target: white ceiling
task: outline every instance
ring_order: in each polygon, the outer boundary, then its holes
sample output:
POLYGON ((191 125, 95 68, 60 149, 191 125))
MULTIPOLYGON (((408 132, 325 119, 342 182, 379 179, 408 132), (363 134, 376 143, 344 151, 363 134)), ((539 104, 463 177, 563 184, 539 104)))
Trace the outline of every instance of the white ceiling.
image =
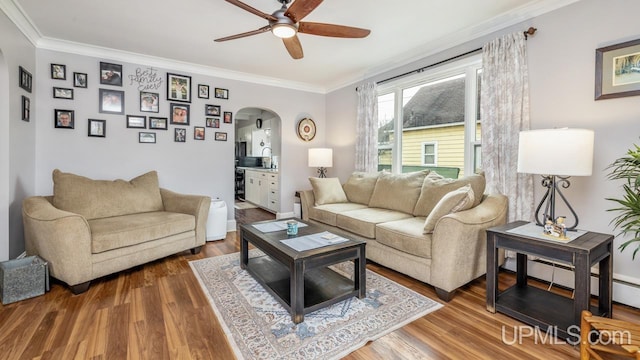
MULTIPOLYGON (((297 61, 290 57, 281 41, 269 32, 231 41, 216 43, 212 39, 257 29, 267 25, 267 21, 222 0, 105 0, 0 0, 3 9, 23 30, 38 47, 70 51, 81 47, 105 50, 117 60, 118 54, 141 54, 159 60, 168 60, 214 70, 217 76, 227 74, 230 78, 252 76, 291 87, 323 92, 341 87, 488 33, 579 0, 427 0, 326 0, 303 20, 352 26, 370 29, 372 33, 365 39, 342 39, 299 34, 305 57, 297 61)), ((244 0, 245 4, 270 14, 281 6, 276 0, 244 0)))

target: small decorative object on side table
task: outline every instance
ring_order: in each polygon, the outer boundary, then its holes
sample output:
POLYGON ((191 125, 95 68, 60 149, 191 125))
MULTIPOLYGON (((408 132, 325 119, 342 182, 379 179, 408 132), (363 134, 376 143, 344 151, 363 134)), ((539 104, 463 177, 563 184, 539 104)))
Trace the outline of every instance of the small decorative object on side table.
POLYGON ((555 240, 550 236, 544 235, 541 227, 539 237, 519 234, 516 229, 529 223, 522 221, 517 221, 487 230, 487 289, 486 296, 487 310, 493 313, 498 311, 530 325, 538 327, 545 333, 550 329, 557 336, 563 339, 567 339, 579 333, 581 310, 589 310, 598 316, 612 317, 612 271, 613 267, 612 252, 613 235, 587 232, 572 240, 555 240), (527 286, 527 255, 533 255, 573 265, 575 269, 575 294, 573 299, 534 287, 527 286), (499 248, 517 251, 517 262, 516 285, 499 293, 498 284, 499 258, 498 254, 499 248), (599 263, 599 293, 597 306, 590 306, 591 290, 591 267, 599 263))

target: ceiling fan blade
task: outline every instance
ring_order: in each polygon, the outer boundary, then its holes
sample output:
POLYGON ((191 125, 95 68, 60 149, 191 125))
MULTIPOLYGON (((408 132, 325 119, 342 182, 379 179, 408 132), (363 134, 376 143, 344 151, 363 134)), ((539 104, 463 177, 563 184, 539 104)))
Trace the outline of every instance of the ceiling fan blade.
POLYGON ((266 32, 271 30, 271 26, 267 25, 259 29, 247 32, 220 38, 213 40, 216 42, 221 42, 225 41, 232 40, 249 36, 256 35, 261 33, 266 32))
POLYGON ((300 22, 298 25, 298 32, 308 34, 323 36, 345 38, 364 38, 370 34, 370 30, 360 28, 338 25, 321 23, 307 22, 300 22))
POLYGON ((298 35, 288 38, 284 38, 282 39, 285 46, 287 50, 293 59, 299 59, 303 58, 303 52, 301 44, 297 36, 298 35))
POLYGON ((277 18, 270 14, 265 13, 246 4, 238 0, 226 0, 226 1, 243 9, 254 14, 270 21, 277 21, 277 18))
POLYGON ((288 17, 296 23, 303 19, 305 17, 317 7, 321 4, 323 0, 295 0, 287 10, 284 15, 288 17))

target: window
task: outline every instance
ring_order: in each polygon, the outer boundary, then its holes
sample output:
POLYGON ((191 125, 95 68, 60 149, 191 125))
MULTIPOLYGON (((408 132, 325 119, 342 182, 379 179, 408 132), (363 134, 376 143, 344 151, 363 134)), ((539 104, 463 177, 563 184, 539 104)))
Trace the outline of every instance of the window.
POLYGON ((378 89, 378 111, 379 125, 378 154, 379 170, 388 169, 396 173, 414 171, 426 168, 448 174, 459 171, 459 176, 477 171, 480 167, 481 125, 479 107, 481 64, 481 56, 477 55, 472 57, 424 71, 387 85, 381 85, 378 89))

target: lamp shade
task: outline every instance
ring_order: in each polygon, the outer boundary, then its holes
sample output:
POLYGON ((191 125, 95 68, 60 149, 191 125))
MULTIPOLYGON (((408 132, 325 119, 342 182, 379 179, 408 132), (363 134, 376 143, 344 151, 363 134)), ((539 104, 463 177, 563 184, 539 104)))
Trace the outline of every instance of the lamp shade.
POLYGON ((308 167, 332 167, 332 148, 310 148, 308 154, 308 167))
POLYGON ((562 129, 548 129, 524 131, 520 132, 519 137, 518 160, 517 171, 521 173, 527 173, 545 175, 572 176, 588 176, 592 174, 594 139, 594 130, 561 128, 562 129))

